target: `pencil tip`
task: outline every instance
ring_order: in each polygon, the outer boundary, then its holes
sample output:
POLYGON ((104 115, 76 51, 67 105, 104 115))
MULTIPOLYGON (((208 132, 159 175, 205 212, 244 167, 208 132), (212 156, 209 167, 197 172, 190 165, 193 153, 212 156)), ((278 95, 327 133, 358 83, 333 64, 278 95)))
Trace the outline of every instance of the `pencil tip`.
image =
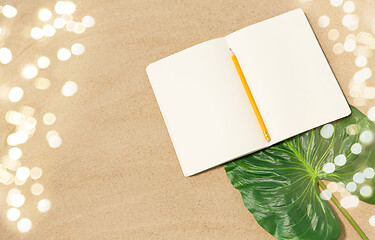
POLYGON ((271 141, 270 137, 268 140, 267 138, 267 142, 270 142, 271 141))

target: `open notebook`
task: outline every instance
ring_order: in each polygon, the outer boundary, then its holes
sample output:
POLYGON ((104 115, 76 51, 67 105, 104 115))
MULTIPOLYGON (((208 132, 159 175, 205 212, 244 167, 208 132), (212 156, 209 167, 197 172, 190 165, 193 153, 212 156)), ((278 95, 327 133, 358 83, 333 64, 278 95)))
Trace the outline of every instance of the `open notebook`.
POLYGON ((172 141, 184 175, 189 176, 269 146, 298 134, 348 115, 352 112, 322 51, 305 15, 300 8, 281 15, 239 30, 224 37, 202 43, 150 64, 146 70, 172 141), (231 58, 230 48, 235 53, 251 90, 272 140, 268 143, 264 137, 231 58))

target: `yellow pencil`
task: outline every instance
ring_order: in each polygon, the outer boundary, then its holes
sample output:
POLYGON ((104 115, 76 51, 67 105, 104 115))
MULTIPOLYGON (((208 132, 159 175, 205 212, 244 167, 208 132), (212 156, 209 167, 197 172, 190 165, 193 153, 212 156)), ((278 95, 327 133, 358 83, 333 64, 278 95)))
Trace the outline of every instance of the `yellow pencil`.
POLYGON ((271 141, 271 138, 266 127, 264 122, 262 118, 258 108, 253 97, 241 68, 237 59, 235 55, 231 49, 230 50, 232 54, 232 59, 240 78, 244 88, 246 92, 252 107, 254 111, 258 121, 263 133, 265 138, 268 142, 271 141))

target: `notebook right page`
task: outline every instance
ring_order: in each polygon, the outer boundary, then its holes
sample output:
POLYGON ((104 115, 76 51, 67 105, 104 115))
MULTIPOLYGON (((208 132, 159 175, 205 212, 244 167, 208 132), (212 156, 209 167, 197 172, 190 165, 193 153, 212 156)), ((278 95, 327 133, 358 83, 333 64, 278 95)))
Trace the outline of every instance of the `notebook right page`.
POLYGON ((297 9, 284 14, 250 26, 235 32, 225 37, 229 46, 236 55, 272 139, 270 145, 311 129, 351 114, 349 106, 313 32, 305 15, 301 9, 297 9))

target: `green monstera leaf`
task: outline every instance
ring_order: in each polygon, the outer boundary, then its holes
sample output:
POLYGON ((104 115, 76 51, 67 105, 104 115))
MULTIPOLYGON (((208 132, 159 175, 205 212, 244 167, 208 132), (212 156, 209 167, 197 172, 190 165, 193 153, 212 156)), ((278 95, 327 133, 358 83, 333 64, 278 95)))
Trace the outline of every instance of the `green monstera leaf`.
MULTIPOLYGON (((337 182, 341 182, 361 200, 368 203, 375 203, 374 187, 375 183, 374 173, 375 163, 375 124, 357 109, 351 106, 352 114, 345 118, 309 131, 265 149, 225 164, 227 175, 234 187, 240 191, 245 205, 260 225, 271 234, 279 239, 314 239, 318 240, 329 239, 337 239, 341 233, 338 220, 330 206, 321 196, 318 186, 326 187, 320 179, 325 179, 337 182)), ((368 239, 338 202, 336 198, 331 198, 356 229, 363 239, 368 239)))

